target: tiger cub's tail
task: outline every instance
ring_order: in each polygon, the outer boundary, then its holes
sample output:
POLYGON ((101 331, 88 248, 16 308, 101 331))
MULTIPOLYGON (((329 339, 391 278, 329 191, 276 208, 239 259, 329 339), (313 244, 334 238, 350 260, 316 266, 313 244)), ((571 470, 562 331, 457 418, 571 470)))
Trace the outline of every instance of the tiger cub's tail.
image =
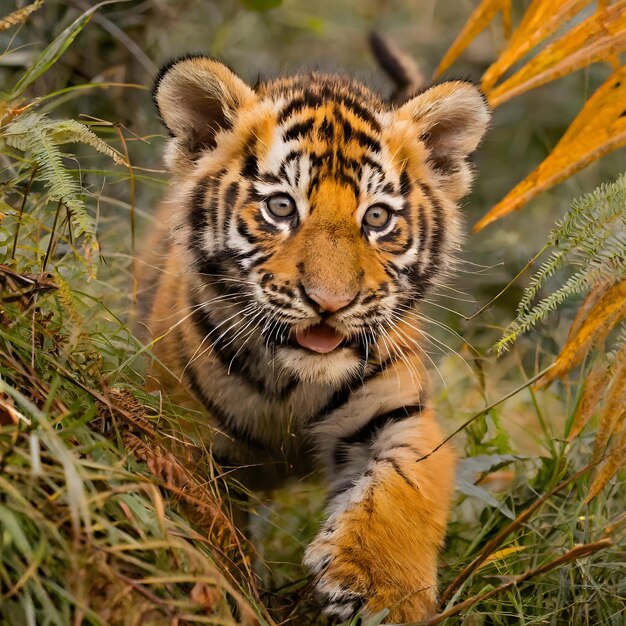
POLYGON ((394 83, 395 89, 390 98, 392 102, 401 104, 420 91, 426 86, 426 82, 418 64, 415 60, 403 51, 392 41, 377 31, 372 31, 369 37, 369 41, 372 52, 377 62, 381 68, 394 83))

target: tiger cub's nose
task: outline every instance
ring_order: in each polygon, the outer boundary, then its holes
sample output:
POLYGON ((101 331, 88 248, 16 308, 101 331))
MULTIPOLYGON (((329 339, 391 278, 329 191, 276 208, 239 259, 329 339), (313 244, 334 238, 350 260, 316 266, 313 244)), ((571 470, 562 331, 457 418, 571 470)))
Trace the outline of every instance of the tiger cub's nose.
POLYGON ((319 306, 320 312, 334 313, 346 307, 352 303, 357 296, 357 292, 350 294, 334 294, 331 292, 313 289, 311 290, 305 288, 304 290, 308 298, 314 302, 319 306))

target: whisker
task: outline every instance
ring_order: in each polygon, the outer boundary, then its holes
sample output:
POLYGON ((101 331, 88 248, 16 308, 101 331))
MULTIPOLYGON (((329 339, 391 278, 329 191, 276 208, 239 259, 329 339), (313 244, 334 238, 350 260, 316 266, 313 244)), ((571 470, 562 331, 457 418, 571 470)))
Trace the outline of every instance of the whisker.
MULTIPOLYGON (((383 334, 383 340, 392 359, 397 355, 400 361, 404 363, 408 371, 411 378, 417 385, 421 392, 422 386, 418 370, 415 367, 411 360, 389 334, 387 330, 379 322, 379 327, 383 334), (389 350, 386 340, 388 338, 393 347, 393 350, 389 350)), ((417 354, 413 351, 414 356, 421 365, 421 360, 417 354)), ((399 386, 402 383, 398 372, 396 372, 399 386)))
MULTIPOLYGON (((468 341, 461 335, 459 333, 442 322, 433 319, 425 315, 406 308, 405 312, 407 316, 416 320, 417 321, 423 321, 427 323, 430 323, 438 327, 459 339, 473 351, 474 353, 479 354, 478 350, 468 341)), ((448 345, 448 349, 453 350, 448 345)))
POLYGON ((244 315, 244 317, 248 317, 248 316, 252 315, 252 317, 244 327, 238 330, 234 336, 225 344, 221 348, 225 348, 229 346, 236 341, 239 336, 261 315, 263 314, 263 310, 259 307, 257 309, 252 311, 248 314, 244 315))
POLYGON ((473 371, 471 367, 463 356, 455 350, 443 342, 424 330, 411 324, 403 318, 397 318, 401 321, 421 334, 429 343, 431 345, 436 348, 444 354, 446 354, 446 350, 452 353, 462 360, 471 373, 473 371))
MULTIPOLYGON (((200 351, 207 340, 214 332, 234 318, 243 313, 250 308, 255 308, 256 304, 252 304, 239 311, 238 311, 221 322, 208 333, 204 337, 192 356, 190 358, 183 371, 183 374, 191 364, 203 356, 209 351, 212 350, 213 346, 223 337, 225 333, 223 333, 218 337, 216 341, 201 352, 200 351)), ((226 333, 243 321, 244 320, 238 320, 235 324, 230 326, 226 331, 226 333)))
MULTIPOLYGON (((253 328, 248 332, 244 340, 239 348, 231 360, 227 372, 229 376, 231 369, 233 363, 239 354, 244 348, 247 343, 253 335, 255 331, 259 328, 260 324, 263 320, 261 317, 261 321, 257 321, 253 328)), ((264 313, 261 309, 260 314, 264 313)))
MULTIPOLYGON (((428 359, 439 376, 445 388, 447 388, 447 384, 435 362, 426 350, 421 349, 421 351, 428 359)), ((396 331, 403 335, 409 342, 414 344, 416 347, 420 347, 418 342, 413 338, 409 336, 406 332, 397 325, 393 319, 389 321, 393 324, 396 331)), ((419 329, 413 327, 416 331, 421 333, 429 341, 429 337, 419 329)), ((409 348, 415 355, 419 359, 415 353, 415 351, 409 348)))
POLYGON ((422 301, 423 302, 430 306, 436 307, 449 312, 459 317, 464 319, 465 315, 455 310, 429 299, 423 298, 422 301))

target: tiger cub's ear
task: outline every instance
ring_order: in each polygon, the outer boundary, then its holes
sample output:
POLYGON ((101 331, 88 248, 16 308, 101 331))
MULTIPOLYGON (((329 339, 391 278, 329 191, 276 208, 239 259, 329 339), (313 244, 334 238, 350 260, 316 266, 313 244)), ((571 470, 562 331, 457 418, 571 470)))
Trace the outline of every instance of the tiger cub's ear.
POLYGON ((396 114, 402 118, 412 120, 420 139, 428 149, 428 162, 444 181, 444 191, 457 200, 468 192, 471 184, 472 170, 466 159, 478 146, 488 126, 490 115, 490 110, 485 98, 476 86, 470 83, 461 81, 448 81, 430 88, 410 100, 398 109, 396 114))
POLYGON ((222 130, 227 130, 231 127, 239 109, 254 102, 256 98, 255 92, 223 64, 202 56, 190 56, 172 62, 161 69, 155 81, 153 96, 160 116, 172 136, 166 155, 166 162, 174 170, 184 168, 204 150, 215 148, 217 134, 222 130))

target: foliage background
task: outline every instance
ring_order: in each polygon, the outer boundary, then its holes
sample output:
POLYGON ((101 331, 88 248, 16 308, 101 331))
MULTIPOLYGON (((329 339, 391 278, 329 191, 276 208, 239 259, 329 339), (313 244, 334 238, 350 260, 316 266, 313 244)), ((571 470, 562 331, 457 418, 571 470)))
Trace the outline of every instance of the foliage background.
MULTIPOLYGON (((36 109, 55 118, 79 118, 123 155, 128 148, 134 174, 84 147, 71 148, 77 159, 64 159, 65 166, 81 178, 90 212, 97 218, 101 255, 96 279, 86 283, 84 267, 74 259, 67 237, 57 244, 54 261, 71 288, 56 310, 64 310, 63 332, 71 337, 70 346, 85 358, 79 363, 66 361, 76 369, 96 360, 88 380, 105 388, 120 383, 139 389, 144 365, 133 354, 139 349, 128 328, 133 317, 137 286, 132 279, 131 260, 167 182, 160 156, 164 131, 156 119, 148 88, 160 64, 187 51, 204 52, 222 59, 248 81, 313 68, 351 72, 388 94, 392 88, 370 55, 366 35, 375 28, 417 60, 426 77, 430 75, 476 5, 468 0, 360 0, 355 2, 283 0, 133 0, 104 5, 61 58, 28 89, 28 101, 45 98, 36 109), (125 85, 66 90, 89 82, 125 85), (134 242, 129 224, 136 221, 134 242)), ((460 280, 436 302, 427 313, 453 332, 433 323, 433 356, 442 375, 437 378, 440 413, 449 433, 486 404, 507 395, 549 364, 562 346, 579 302, 569 302, 518 341, 514 349, 497 361, 487 352, 514 317, 526 278, 518 279, 486 312, 471 320, 463 319, 502 290, 544 244, 555 221, 561 218, 573 198, 624 171, 624 151, 617 151, 532 201, 524 210, 467 237, 460 280)), ((462 492, 451 528, 443 575, 445 583, 520 509, 556 484, 565 466, 564 429, 579 399, 578 387, 559 383, 539 392, 523 390, 473 422, 455 441, 471 459, 460 467, 462 492), (474 484, 482 473, 486 483, 474 484)), ((463 208, 468 226, 475 222, 548 154, 593 91, 611 74, 610 66, 597 64, 513 100, 496 109, 492 129, 476 158, 477 182, 463 208)), ((571 499, 560 494, 531 525, 522 527, 509 547, 515 549, 491 560, 485 575, 471 579, 463 598, 538 564, 545 553, 595 538, 588 515, 596 515, 596 534, 624 508, 617 478, 591 512, 578 508, 588 487, 585 479, 575 483, 571 499)), ((269 589, 301 579, 300 548, 314 530, 323 496, 317 487, 301 485, 279 495, 276 504, 258 501, 254 528, 257 549, 272 568, 255 565, 260 589, 269 589)), ((568 569, 550 579, 479 605, 465 618, 466 624, 506 623, 524 616, 528 623, 558 623, 577 612, 580 579, 568 569)), ((0 91, 15 83, 50 41, 90 5, 80 0, 48 1, 21 26, 0 33, 0 91)), ((623 546, 621 535, 611 556, 604 556, 598 579, 586 570, 581 595, 593 608, 579 623, 596 623, 599 615, 615 624, 624 623, 623 546)), ((482 33, 444 76, 479 80, 504 41, 497 23, 482 33)), ((51 215, 39 206, 23 229, 16 256, 19 271, 38 273, 41 259, 30 242, 46 249, 51 215)), ((244 618, 188 585, 170 591, 164 578, 147 584, 160 597, 187 599, 197 619, 203 607, 235 621, 244 618)), ((133 611, 104 618, 98 602, 76 612, 74 599, 67 601, 58 623, 133 620, 133 611)), ((19 207, 27 178, 26 174, 13 187, 10 163, 3 156, 4 209, 19 207)), ((0 614, 6 623, 28 623, 28 603, 15 592, 0 605, 0 614)), ((136 472, 149 475, 144 466, 128 459, 119 447, 104 454, 102 464, 116 464, 130 485, 136 472)), ((300 602, 264 619, 318 620, 309 612, 299 613, 300 602)), ((0 242, 0 262, 9 262, 14 230, 7 227, 0 242)), ((158 555, 151 563, 164 577, 173 564, 158 555)), ((186 527, 187 517, 176 518, 166 497, 169 525, 186 527)), ((82 398, 73 412, 80 422, 91 416, 82 398)), ((591 446, 589 437, 576 443, 582 458, 591 446)), ((0 16, 22 5, 2 0, 0 16)), ((517 2, 512 5, 518 18, 529 3, 517 2)), ((8 569, 2 576, 7 589, 15 582, 8 569)), ((137 501, 132 524, 143 525, 137 501)), ((569 461, 576 470, 577 453, 568 448, 569 461)), ((247 589, 243 594, 254 607, 258 600, 247 589)), ((41 579, 54 574, 41 570, 41 579)))

